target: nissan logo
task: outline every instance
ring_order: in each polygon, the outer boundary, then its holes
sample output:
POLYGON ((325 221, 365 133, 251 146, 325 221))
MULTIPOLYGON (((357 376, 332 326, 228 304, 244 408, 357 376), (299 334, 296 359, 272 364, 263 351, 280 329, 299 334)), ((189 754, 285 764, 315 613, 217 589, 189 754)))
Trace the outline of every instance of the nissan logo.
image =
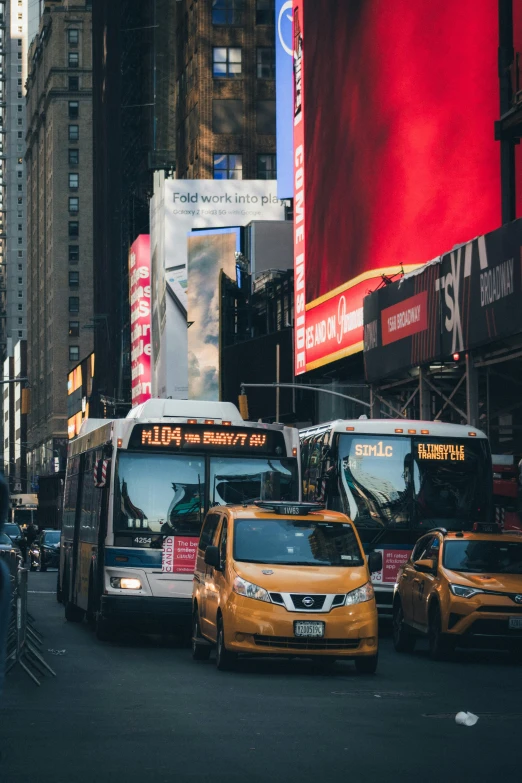
MULTIPOLYGON (((306 608, 310 608, 314 606, 314 602, 315 603, 313 598, 309 596, 303 598, 303 604, 306 608)), ((522 601, 522 596, 520 596, 520 597, 522 601)))
POLYGON ((521 604, 522 604, 522 594, 517 594, 519 595, 515 595, 514 599, 516 603, 521 604))

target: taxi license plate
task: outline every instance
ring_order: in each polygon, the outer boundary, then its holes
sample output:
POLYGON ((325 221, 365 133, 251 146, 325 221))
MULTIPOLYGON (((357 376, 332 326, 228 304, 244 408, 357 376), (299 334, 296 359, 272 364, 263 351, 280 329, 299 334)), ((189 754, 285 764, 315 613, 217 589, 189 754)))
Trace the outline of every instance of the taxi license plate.
POLYGON ((294 621, 294 635, 297 637, 324 637, 324 622, 316 621, 294 621))
POLYGON ((509 628, 511 629, 518 630, 522 630, 522 618, 518 617, 514 618, 513 617, 509 619, 509 628))

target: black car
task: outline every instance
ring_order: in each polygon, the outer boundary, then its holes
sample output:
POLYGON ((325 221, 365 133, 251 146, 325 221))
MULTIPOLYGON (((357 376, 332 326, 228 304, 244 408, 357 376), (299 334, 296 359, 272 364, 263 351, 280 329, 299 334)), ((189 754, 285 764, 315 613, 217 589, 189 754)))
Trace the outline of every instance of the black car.
POLYGON ((3 532, 10 538, 14 545, 18 547, 24 538, 24 535, 21 530, 18 524, 9 522, 4 525, 3 532))
POLYGON ((54 530, 43 530, 30 548, 29 557, 30 555, 30 570, 35 571, 39 567, 41 572, 45 572, 48 568, 59 568, 60 538, 60 531, 54 530))

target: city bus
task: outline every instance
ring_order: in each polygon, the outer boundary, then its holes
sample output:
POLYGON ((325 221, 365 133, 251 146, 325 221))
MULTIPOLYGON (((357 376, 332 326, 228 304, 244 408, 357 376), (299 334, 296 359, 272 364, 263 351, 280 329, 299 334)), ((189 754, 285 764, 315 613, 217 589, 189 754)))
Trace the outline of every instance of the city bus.
POLYGON ((10 496, 11 507, 10 518, 10 522, 17 525, 22 529, 31 524, 38 524, 38 496, 34 493, 22 494, 24 493, 17 493, 10 496))
POLYGON ((300 500, 299 434, 296 429, 277 424, 246 423, 232 403, 152 399, 132 409, 125 419, 85 421, 78 437, 69 443, 65 486, 57 596, 64 605, 66 620, 79 622, 86 616, 100 639, 107 639, 121 626, 167 631, 190 620, 193 572, 202 521, 210 506, 242 503, 253 499, 300 500))
POLYGON ((449 530, 464 529, 475 522, 490 521, 492 516, 492 462, 486 435, 476 428, 433 421, 393 420, 371 420, 364 418, 353 420, 339 420, 300 430, 303 500, 322 500, 329 509, 343 511, 356 525, 366 551, 381 551, 383 559, 383 570, 372 577, 380 614, 391 614, 395 580, 399 567, 407 560, 416 541, 422 533, 436 527, 443 527, 449 530))

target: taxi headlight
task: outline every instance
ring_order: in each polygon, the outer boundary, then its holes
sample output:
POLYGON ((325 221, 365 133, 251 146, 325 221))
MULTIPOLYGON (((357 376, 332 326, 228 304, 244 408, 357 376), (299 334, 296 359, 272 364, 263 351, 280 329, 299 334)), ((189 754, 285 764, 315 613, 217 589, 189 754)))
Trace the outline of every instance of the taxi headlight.
POLYGON ((247 581, 236 575, 233 585, 233 591, 237 594, 250 598, 267 602, 271 602, 270 596, 265 589, 247 581))
POLYGON ((476 588, 472 588, 456 584, 450 584, 449 586, 451 591, 455 596, 465 598, 470 598, 474 595, 485 592, 476 588))
POLYGON ((129 578, 111 577, 110 582, 112 588, 121 589, 137 590, 141 589, 141 583, 139 579, 135 578, 129 578))
POLYGON ((366 584, 350 592, 346 596, 345 601, 345 605, 352 605, 372 600, 374 597, 374 591, 372 586, 370 582, 367 582, 366 584))

